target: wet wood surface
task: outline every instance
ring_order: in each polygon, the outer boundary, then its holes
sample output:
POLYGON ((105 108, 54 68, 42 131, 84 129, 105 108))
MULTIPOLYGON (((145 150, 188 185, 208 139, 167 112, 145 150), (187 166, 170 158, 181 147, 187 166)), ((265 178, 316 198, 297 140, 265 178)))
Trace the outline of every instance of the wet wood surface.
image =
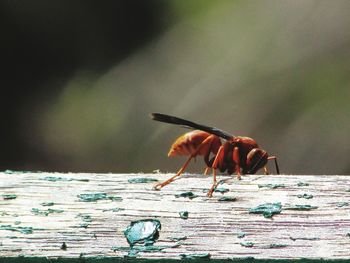
POLYGON ((350 178, 346 176, 256 175, 242 176, 242 180, 226 176, 219 176, 226 181, 219 185, 223 193, 215 192, 212 198, 207 198, 206 193, 212 182, 211 176, 186 174, 160 191, 153 190, 154 182, 142 183, 143 178, 153 179, 161 181, 171 176, 170 174, 137 174, 43 173, 19 173, 9 171, 0 173, 0 257, 32 256, 53 258, 60 257, 67 257, 71 258, 97 256, 123 257, 127 255, 129 246, 123 232, 132 221, 143 219, 158 219, 161 223, 159 239, 153 244, 163 249, 137 253, 137 258, 170 258, 179 259, 183 255, 191 255, 195 254, 210 255, 212 259, 241 258, 251 257, 268 259, 313 258, 335 259, 350 258, 350 190, 350 178), (251 214, 248 210, 262 204, 279 202, 282 206, 282 212, 266 219, 262 214, 251 214), (101 200, 82 200, 82 194, 101 194, 101 200), (288 210, 296 205, 311 205, 311 210, 288 210), (196 198, 180 197, 175 196, 190 190, 196 198), (181 218, 179 212, 188 211, 188 219, 181 218), (141 179, 141 182, 130 183, 129 179, 141 179))

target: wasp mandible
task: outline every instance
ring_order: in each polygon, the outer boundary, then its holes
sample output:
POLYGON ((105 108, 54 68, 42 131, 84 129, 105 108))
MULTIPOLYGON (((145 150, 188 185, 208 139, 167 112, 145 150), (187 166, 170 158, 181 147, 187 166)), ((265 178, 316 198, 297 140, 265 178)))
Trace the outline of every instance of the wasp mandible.
POLYGON ((213 178, 213 184, 206 196, 211 197, 218 184, 216 177, 218 168, 221 173, 226 171, 229 175, 236 173, 238 179, 241 179, 241 174, 255 174, 259 169, 263 168, 265 174, 268 174, 267 163, 270 160, 274 160, 277 174, 279 174, 279 169, 276 156, 268 156, 267 152, 259 147, 255 140, 248 137, 238 136, 234 136, 217 128, 199 124, 183 119, 172 116, 159 113, 151 113, 152 120, 183 126, 194 130, 186 133, 179 137, 172 145, 168 154, 169 157, 180 155, 186 155, 190 157, 187 160, 175 175, 167 180, 154 186, 155 190, 159 190, 173 181, 183 173, 191 160, 197 156, 203 156, 206 167, 204 174, 207 174, 212 168, 213 178), (222 138, 226 141, 222 144, 220 138, 222 138), (212 153, 213 157, 209 158, 212 153))

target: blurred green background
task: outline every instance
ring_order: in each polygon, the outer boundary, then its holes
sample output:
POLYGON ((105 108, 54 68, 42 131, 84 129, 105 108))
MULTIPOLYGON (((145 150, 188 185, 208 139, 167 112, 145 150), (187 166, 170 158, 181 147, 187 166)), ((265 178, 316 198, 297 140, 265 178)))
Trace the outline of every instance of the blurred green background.
MULTIPOLYGON (((253 137, 269 154, 278 156, 282 173, 290 174, 350 174, 350 1, 302 0, 208 1, 191 0, 109 1, 86 0, 68 1, 0 1, 1 59, 3 66, 0 82, 1 94, 0 116, 2 121, 1 130, 0 169, 90 172, 150 172, 157 170, 175 172, 184 161, 181 157, 168 159, 166 154, 172 142, 186 130, 178 127, 150 121, 149 112, 167 113, 223 129, 233 134, 253 137)), ((198 159, 190 171, 202 172, 204 162, 198 159)))

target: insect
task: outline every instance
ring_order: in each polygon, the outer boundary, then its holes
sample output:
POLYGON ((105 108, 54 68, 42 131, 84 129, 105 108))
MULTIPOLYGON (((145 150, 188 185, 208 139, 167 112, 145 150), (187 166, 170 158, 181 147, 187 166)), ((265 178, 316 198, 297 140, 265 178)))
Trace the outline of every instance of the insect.
POLYGON ((169 157, 180 155, 190 156, 187 160, 175 175, 167 180, 154 186, 155 190, 159 190, 173 181, 183 173, 191 160, 197 156, 203 156, 206 167, 204 174, 207 174, 212 168, 213 178, 213 183, 207 195, 211 197, 218 184, 216 178, 218 168, 221 173, 226 171, 229 175, 236 173, 238 179, 241 179, 241 174, 254 174, 259 170, 263 168, 265 174, 268 174, 267 163, 270 160, 274 160, 277 174, 279 174, 279 169, 276 156, 269 156, 266 151, 260 148, 254 139, 248 137, 236 136, 230 134, 217 128, 199 124, 183 119, 172 116, 159 113, 152 113, 151 118, 156 121, 183 126, 194 130, 186 133, 179 137, 172 145, 168 154, 169 157), (221 142, 220 138, 225 139, 224 143, 221 142))

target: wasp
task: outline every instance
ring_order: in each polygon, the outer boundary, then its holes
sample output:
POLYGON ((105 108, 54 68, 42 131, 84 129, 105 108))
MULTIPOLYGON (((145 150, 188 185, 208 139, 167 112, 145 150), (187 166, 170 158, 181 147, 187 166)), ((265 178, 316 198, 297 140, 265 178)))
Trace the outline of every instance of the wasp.
POLYGON ((277 174, 279 174, 279 168, 276 156, 269 156, 266 151, 260 148, 254 139, 242 136, 235 136, 217 128, 204 125, 176 117, 159 113, 150 113, 153 120, 171 124, 180 125, 193 130, 182 135, 173 143, 167 156, 171 157, 180 155, 189 156, 187 160, 175 175, 167 180, 154 186, 155 190, 159 190, 173 181, 183 173, 189 164, 191 160, 197 156, 203 156, 206 167, 204 174, 207 174, 212 168, 213 178, 213 183, 207 195, 209 197, 211 197, 218 184, 216 177, 217 175, 217 169, 222 173, 226 171, 230 175, 236 172, 237 179, 241 180, 241 174, 255 174, 258 170, 263 169, 265 174, 268 174, 267 164, 269 160, 274 160, 277 174), (220 138, 225 139, 223 144, 220 138))

